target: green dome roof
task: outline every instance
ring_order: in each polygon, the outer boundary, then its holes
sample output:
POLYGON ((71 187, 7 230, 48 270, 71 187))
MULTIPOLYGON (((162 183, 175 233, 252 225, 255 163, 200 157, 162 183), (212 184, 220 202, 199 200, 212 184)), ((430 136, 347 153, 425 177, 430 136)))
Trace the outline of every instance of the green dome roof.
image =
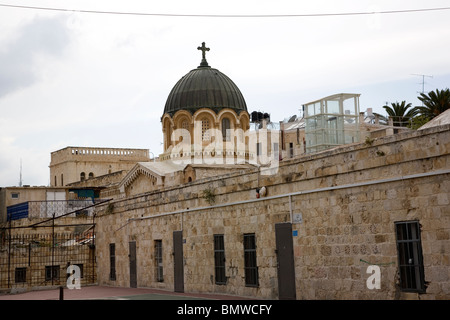
POLYGON ((242 111, 247 111, 247 107, 243 96, 239 89, 231 79, 218 70, 210 67, 206 61, 203 53, 203 58, 200 66, 196 69, 192 70, 178 81, 170 92, 165 105, 164 112, 172 116, 179 110, 185 110, 194 113, 199 109, 205 107, 211 109, 217 113, 224 108, 229 108, 233 110, 238 114, 242 111))

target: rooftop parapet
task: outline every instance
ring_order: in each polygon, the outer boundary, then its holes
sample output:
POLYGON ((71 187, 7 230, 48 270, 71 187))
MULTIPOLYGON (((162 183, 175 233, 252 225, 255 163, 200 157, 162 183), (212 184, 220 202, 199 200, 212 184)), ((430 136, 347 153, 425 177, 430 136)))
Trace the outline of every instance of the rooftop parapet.
POLYGON ((114 148, 90 147, 74 147, 70 146, 63 149, 58 150, 51 153, 51 164, 54 164, 66 161, 75 160, 85 160, 100 161, 108 159, 109 160, 121 160, 140 161, 144 161, 149 160, 149 150, 147 149, 114 148))

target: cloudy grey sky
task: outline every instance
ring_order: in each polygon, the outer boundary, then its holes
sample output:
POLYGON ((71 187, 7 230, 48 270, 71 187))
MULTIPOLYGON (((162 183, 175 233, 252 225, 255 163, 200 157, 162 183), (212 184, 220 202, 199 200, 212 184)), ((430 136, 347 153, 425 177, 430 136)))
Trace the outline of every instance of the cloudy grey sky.
POLYGON ((240 17, 189 17, 91 13, 78 11, 224 15, 304 15, 322 13, 375 12, 449 7, 449 0, 388 0, 319 0, 310 2, 294 0, 187 1, 179 0, 154 1, 132 0, 128 1, 46 0, 0 0, 0 4, 71 9, 66 11, 38 10, 0 6, 0 186, 18 185, 21 158, 23 170, 23 184, 49 185, 50 152, 69 146, 147 148, 156 156, 161 152, 162 131, 160 121, 167 96, 174 85, 181 77, 199 65, 202 53, 196 49, 204 40, 211 49, 207 54, 209 64, 229 76, 242 91, 250 112, 258 110, 270 113, 274 122, 298 113, 304 103, 340 92, 360 93, 361 112, 369 108, 384 115, 382 107, 386 102, 406 101, 418 106, 417 92, 422 90, 422 78, 413 74, 432 75, 425 78, 425 91, 450 87, 450 10, 385 14, 262 18, 240 17))

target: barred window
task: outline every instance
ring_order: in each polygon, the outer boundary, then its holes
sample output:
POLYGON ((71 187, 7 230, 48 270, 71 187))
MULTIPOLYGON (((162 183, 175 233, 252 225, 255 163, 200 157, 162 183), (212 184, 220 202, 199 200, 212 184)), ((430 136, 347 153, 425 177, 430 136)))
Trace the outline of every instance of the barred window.
POLYGON ((84 278, 84 265, 82 264, 73 264, 78 267, 80 271, 80 278, 84 278))
POLYGON ((15 283, 25 283, 26 281, 26 272, 27 268, 25 267, 15 268, 15 283))
POLYGON ((210 124, 208 119, 203 119, 201 120, 202 124, 202 140, 205 141, 209 141, 210 139, 210 133, 209 128, 210 130, 210 124))
POLYGON ((224 235, 222 234, 218 234, 214 235, 214 250, 215 272, 215 283, 218 284, 226 284, 225 265, 225 256, 224 239, 224 235))
POLYGON ((163 273, 163 265, 162 244, 162 240, 155 240, 155 255, 156 281, 161 282, 165 281, 164 280, 163 273))
POLYGON ((45 280, 48 281, 55 280, 59 280, 60 276, 60 266, 58 265, 54 265, 56 266, 45 266, 45 280))
POLYGON ((420 231, 420 225, 418 221, 406 221, 404 222, 396 222, 395 225, 397 242, 398 260, 400 280, 400 286, 403 292, 425 292, 424 270, 420 231))
POLYGON ((227 118, 223 118, 222 121, 222 131, 223 141, 229 141, 231 140, 230 131, 230 120, 227 118))
POLYGON ((255 287, 259 285, 258 278, 258 270, 256 256, 256 243, 255 234, 244 234, 244 259, 245 281, 245 286, 253 286, 255 287))
POLYGON ((181 124, 181 128, 187 130, 189 130, 189 122, 187 120, 183 120, 181 124))
POLYGON ((116 280, 116 276, 115 259, 115 245, 114 243, 110 243, 109 245, 110 257, 110 275, 109 277, 111 281, 112 281, 116 280))

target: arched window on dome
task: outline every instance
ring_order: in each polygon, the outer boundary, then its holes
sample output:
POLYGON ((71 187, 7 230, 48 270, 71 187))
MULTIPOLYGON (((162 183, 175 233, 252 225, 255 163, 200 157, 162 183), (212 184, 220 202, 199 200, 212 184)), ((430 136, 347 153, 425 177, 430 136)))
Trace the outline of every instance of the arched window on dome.
POLYGON ((189 124, 188 120, 183 120, 181 124, 181 128, 187 130, 189 130, 189 124))
POLYGON ((222 121, 222 131, 223 141, 230 141, 230 121, 228 118, 223 118, 222 121))
POLYGON ((201 121, 202 125, 202 141, 210 141, 210 123, 208 119, 207 118, 203 118, 201 121))
POLYGON ((81 172, 80 175, 80 181, 84 181, 85 179, 85 172, 81 172))

